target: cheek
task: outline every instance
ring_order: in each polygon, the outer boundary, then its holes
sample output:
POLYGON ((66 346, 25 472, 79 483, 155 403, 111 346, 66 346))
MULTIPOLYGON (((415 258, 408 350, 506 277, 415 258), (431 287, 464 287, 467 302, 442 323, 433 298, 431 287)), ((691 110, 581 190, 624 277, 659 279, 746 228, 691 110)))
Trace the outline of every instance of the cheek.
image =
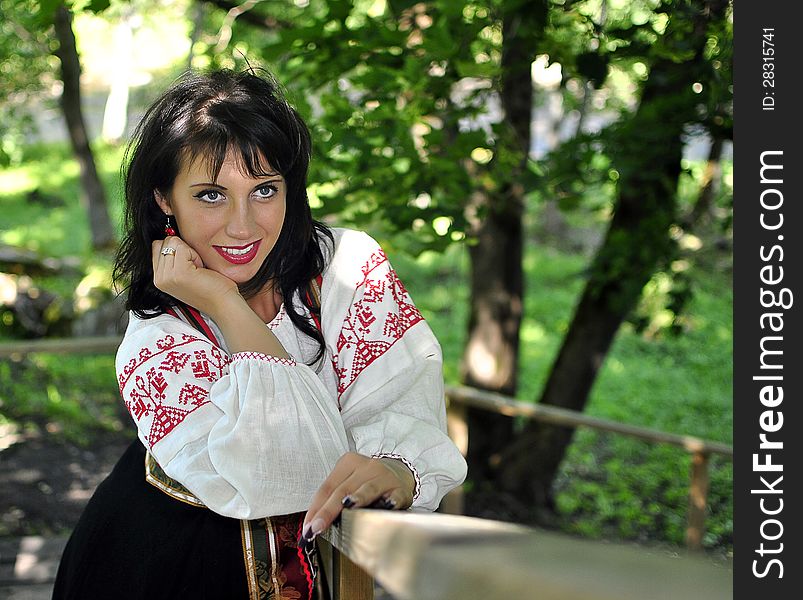
POLYGON ((286 207, 283 202, 280 206, 272 207, 272 210, 266 211, 263 223, 266 230, 278 237, 283 227, 286 216, 286 207))
POLYGON ((214 219, 210 219, 209 215, 205 215, 196 211, 189 211, 182 214, 177 212, 177 219, 179 226, 179 234, 183 240, 191 246, 198 252, 202 252, 206 242, 212 239, 215 233, 220 228, 214 219))

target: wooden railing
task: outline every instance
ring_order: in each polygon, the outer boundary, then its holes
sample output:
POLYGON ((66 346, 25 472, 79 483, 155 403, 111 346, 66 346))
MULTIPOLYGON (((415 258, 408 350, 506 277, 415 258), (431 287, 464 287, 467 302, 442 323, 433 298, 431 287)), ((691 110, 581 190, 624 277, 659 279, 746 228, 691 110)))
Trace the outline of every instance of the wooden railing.
POLYGON ((339 526, 331 528, 327 535, 333 548, 322 542, 322 561, 332 600, 373 600, 372 578, 396 600, 527 600, 721 600, 733 598, 732 562, 712 559, 704 555, 579 539, 492 520, 442 514, 353 509, 344 511, 339 526), (339 575, 334 574, 333 556, 342 569, 346 560, 348 567, 339 575))
MULTIPOLYGON (((586 427, 601 431, 606 431, 655 443, 662 443, 678 446, 692 454, 692 462, 687 520, 686 544, 689 549, 701 549, 705 526, 705 518, 709 485, 709 459, 712 454, 717 454, 733 459, 733 447, 719 442, 705 440, 691 436, 675 434, 594 417, 579 412, 546 405, 525 403, 506 396, 466 387, 447 387, 446 394, 449 404, 449 421, 450 435, 465 454, 470 433, 465 421, 465 407, 473 407, 513 417, 524 417, 566 427, 586 427)), ((459 490, 449 498, 449 512, 461 513, 459 490)))
POLYGON ((28 354, 37 353, 72 354, 89 354, 93 353, 104 354, 115 352, 123 338, 119 336, 99 336, 95 337, 63 338, 47 338, 32 340, 16 340, 12 342, 0 342, 0 358, 21 358, 28 354))

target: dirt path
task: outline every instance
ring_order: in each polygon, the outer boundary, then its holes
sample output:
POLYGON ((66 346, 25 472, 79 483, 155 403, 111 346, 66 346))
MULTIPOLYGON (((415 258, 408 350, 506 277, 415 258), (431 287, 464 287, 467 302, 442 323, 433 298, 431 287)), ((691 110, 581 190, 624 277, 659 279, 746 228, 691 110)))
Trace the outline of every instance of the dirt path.
POLYGON ((64 544, 95 488, 112 468, 134 436, 132 430, 119 434, 102 433, 94 437, 90 447, 84 448, 57 437, 39 434, 15 435, 16 440, 9 445, 2 443, 0 453, 0 600, 49 600, 53 581, 64 544))
POLYGON ((68 534, 74 526, 85 504, 98 484, 109 472, 132 439, 132 431, 119 434, 104 433, 95 437, 90 447, 84 448, 61 439, 40 434, 25 436, 0 452, 0 538, 14 537, 30 535, 51 536, 68 534))

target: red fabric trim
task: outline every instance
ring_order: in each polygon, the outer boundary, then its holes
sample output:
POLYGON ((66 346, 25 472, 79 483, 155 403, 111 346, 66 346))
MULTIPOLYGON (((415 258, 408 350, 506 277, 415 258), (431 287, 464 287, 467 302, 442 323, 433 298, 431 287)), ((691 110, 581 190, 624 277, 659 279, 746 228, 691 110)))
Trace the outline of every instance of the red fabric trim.
POLYGON ((180 342, 176 342, 174 336, 168 334, 163 338, 156 341, 156 352, 147 347, 141 348, 138 354, 129 361, 121 370, 118 374, 118 383, 121 390, 128 382, 135 370, 147 361, 161 354, 190 343, 199 342, 203 340, 201 338, 186 334, 182 334, 182 338, 180 342))
POLYGON ((198 322, 202 329, 204 334, 216 345, 219 347, 222 347, 213 332, 204 319, 198 310, 191 306, 187 305, 187 309, 198 322))
MULTIPOLYGON (((319 332, 322 333, 322 328, 320 319, 311 311, 311 316, 319 332)), ((319 274, 315 280, 318 286, 319 294, 320 292, 322 296, 322 275, 319 274)), ((308 304, 313 305, 314 303, 308 288, 306 294, 308 304)), ((321 310, 321 306, 318 306, 319 311, 321 310)), ((320 300, 322 301, 322 297, 320 300)))
MULTIPOLYGON (((313 599, 314 583, 314 577, 311 571, 308 557, 306 556, 301 544, 299 544, 297 548, 297 554, 305 576, 307 580, 309 592, 309 597, 313 599)), ((297 535, 297 539, 301 539, 302 528, 302 524, 299 524, 297 535)))
POLYGON ((231 362, 248 359, 260 360, 266 362, 291 366, 295 366, 296 362, 292 357, 288 358, 281 358, 270 355, 268 355, 258 352, 245 351, 243 352, 238 352, 231 355, 231 362))

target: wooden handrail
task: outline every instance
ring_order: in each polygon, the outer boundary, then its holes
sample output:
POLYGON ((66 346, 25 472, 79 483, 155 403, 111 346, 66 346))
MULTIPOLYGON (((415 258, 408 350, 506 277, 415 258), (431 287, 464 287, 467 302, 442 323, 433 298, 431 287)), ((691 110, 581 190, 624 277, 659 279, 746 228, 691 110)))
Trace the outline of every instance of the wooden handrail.
MULTIPOLYGON (((710 455, 715 453, 733 459, 733 447, 720 442, 705 440, 691 436, 680 435, 590 416, 575 411, 547 405, 525 403, 503 395, 467 387, 447 387, 445 392, 449 403, 449 420, 450 434, 465 455, 469 434, 465 419, 465 407, 472 407, 510 416, 521 416, 567 427, 587 427, 645 440, 651 443, 665 443, 681 447, 692 454, 692 467, 690 476, 689 499, 687 514, 686 547, 692 550, 701 550, 705 525, 709 477, 708 468, 710 455)), ((445 500, 445 509, 453 514, 462 512, 461 490, 449 494, 445 500)))
MULTIPOLYGON (((339 526, 331 528, 327 535, 334 549, 365 571, 364 578, 372 577, 396 600, 464 600, 469 597, 490 600, 526 599, 539 600, 676 600, 718 600, 732 597, 732 561, 718 562, 703 555, 580 539, 492 520, 441 514, 353 509, 344 511, 339 526)), ((364 600, 370 596, 341 596, 339 600, 364 600)))
POLYGON ((607 431, 659 443, 665 443, 681 447, 689 452, 714 453, 733 458, 733 447, 720 442, 705 440, 692 436, 676 434, 601 418, 593 417, 577 411, 546 405, 522 402, 503 395, 467 387, 458 387, 446 386, 446 398, 462 405, 478 408, 510 416, 524 416, 557 425, 572 427, 584 426, 603 431, 607 431))
POLYGON ((73 353, 94 353, 103 354, 115 351, 122 340, 122 336, 111 336, 78 337, 72 338, 46 338, 31 340, 18 340, 0 343, 0 358, 13 358, 35 353, 52 353, 56 354, 73 353))

